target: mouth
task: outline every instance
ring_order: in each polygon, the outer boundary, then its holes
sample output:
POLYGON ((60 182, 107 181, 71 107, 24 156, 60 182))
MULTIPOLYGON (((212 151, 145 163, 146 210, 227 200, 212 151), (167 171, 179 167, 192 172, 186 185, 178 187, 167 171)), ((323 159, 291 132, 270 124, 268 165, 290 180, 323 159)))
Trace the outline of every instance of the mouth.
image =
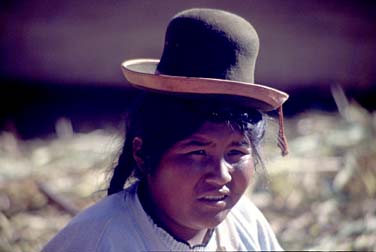
POLYGON ((229 196, 225 195, 206 195, 208 196, 204 196, 200 198, 200 200, 209 201, 215 202, 220 201, 226 200, 225 199, 229 196))
POLYGON ((207 207, 211 209, 215 209, 220 210, 224 209, 228 205, 228 201, 229 195, 225 194, 221 194, 215 193, 217 194, 210 193, 208 194, 206 194, 201 197, 198 198, 198 200, 202 206, 206 208, 207 207))

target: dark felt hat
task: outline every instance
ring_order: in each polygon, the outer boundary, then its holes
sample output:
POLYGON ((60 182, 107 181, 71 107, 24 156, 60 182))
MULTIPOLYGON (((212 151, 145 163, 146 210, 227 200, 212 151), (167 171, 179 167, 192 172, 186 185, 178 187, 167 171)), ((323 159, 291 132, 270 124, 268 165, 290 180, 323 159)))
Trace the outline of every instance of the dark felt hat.
POLYGON ((255 84, 254 79, 255 64, 259 48, 259 40, 256 31, 250 23, 241 17, 225 11, 212 9, 190 9, 179 13, 173 17, 167 28, 163 53, 161 59, 135 59, 122 62, 122 70, 127 80, 135 87, 152 91, 203 98, 219 99, 228 102, 247 106, 263 111, 278 109, 279 123, 278 144, 282 151, 282 155, 286 155, 288 151, 286 138, 284 133, 282 105, 288 98, 287 94, 268 85, 255 84))
POLYGON ((173 17, 169 24, 166 32, 164 49, 161 59, 135 59, 122 62, 122 70, 127 80, 136 87, 153 91, 172 93, 196 95, 210 95, 218 97, 224 97, 247 105, 263 111, 269 111, 280 107, 288 98, 288 94, 267 85, 255 84, 254 79, 255 64, 259 48, 259 41, 257 33, 251 24, 241 17, 225 11, 212 9, 190 9, 179 13, 173 17))

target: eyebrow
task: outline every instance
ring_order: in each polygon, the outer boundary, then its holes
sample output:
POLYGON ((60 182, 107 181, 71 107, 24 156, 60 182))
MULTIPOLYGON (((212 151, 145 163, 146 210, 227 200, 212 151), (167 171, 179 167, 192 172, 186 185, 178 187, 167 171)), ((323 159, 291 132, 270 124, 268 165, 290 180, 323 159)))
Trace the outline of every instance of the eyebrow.
POLYGON ((211 144, 211 142, 203 140, 191 139, 187 139, 187 140, 180 143, 179 145, 182 147, 197 146, 201 147, 203 146, 207 146, 211 144))
MULTIPOLYGON (((181 142, 179 145, 181 147, 197 146, 200 147, 212 145, 213 143, 209 141, 196 139, 188 139, 186 140, 181 142)), ((246 140, 248 139, 242 139, 239 141, 232 141, 230 145, 230 146, 241 147, 249 147, 250 145, 249 141, 246 140)))
POLYGON ((231 142, 231 146, 240 147, 248 147, 250 146, 250 142, 245 139, 243 139, 239 141, 235 141, 231 142))

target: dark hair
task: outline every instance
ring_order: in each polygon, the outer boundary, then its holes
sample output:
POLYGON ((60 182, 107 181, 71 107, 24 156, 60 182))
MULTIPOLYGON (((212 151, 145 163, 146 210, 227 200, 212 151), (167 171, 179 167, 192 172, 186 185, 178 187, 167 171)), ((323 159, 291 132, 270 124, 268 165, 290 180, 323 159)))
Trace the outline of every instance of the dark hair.
POLYGON ((165 95, 150 93, 143 93, 130 108, 126 120, 126 127, 125 142, 117 164, 114 169, 108 190, 108 195, 121 191, 129 178, 133 177, 141 179, 143 175, 139 170, 133 157, 132 148, 133 138, 140 137, 143 141, 141 155, 149 172, 153 172, 153 168, 157 166, 163 154, 175 143, 194 133, 205 121, 220 122, 226 122, 232 127, 247 135, 251 143, 256 162, 262 161, 257 151, 258 146, 264 135, 265 129, 265 121, 262 114, 258 111, 240 106, 227 104, 222 101, 220 102, 211 99, 195 98, 190 97, 165 95))

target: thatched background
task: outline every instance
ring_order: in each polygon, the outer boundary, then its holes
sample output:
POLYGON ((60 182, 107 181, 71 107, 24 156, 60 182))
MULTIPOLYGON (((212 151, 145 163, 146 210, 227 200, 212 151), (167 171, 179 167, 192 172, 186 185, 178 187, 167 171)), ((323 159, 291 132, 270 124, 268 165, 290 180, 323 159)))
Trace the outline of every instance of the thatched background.
MULTIPOLYGON (((376 132, 376 115, 365 110, 356 104, 351 104, 339 112, 308 111, 287 120, 287 135, 289 139, 290 153, 286 158, 279 157, 279 151, 275 144, 276 124, 271 118, 269 124, 269 134, 266 139, 263 154, 266 163, 269 180, 262 179, 266 173, 260 169, 249 191, 249 196, 263 211, 270 221, 284 248, 288 250, 316 249, 321 250, 376 250, 376 142, 374 141, 376 132)), ((105 128, 86 133, 74 133, 68 119, 62 118, 56 122, 56 132, 49 137, 25 141, 18 139, 14 133, 5 131, 0 134, 0 252, 36 251, 60 229, 64 226, 77 211, 93 203, 104 195, 106 187, 108 171, 114 161, 122 142, 121 132, 113 128, 105 128)))

